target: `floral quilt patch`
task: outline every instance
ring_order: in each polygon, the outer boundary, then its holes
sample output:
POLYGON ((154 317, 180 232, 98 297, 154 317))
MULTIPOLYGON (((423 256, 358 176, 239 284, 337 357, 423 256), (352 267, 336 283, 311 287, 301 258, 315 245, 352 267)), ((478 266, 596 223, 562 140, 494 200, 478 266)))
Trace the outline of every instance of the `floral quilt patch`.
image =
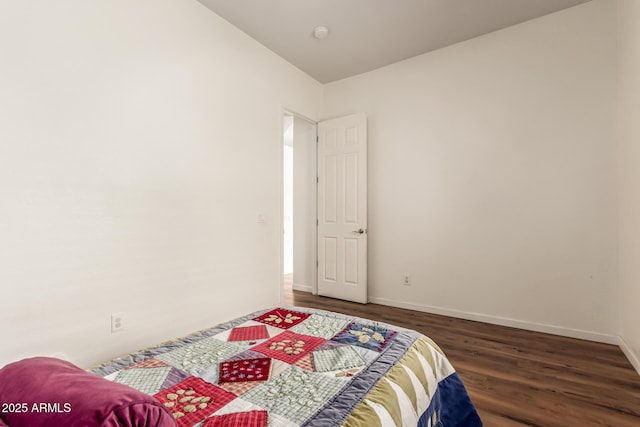
POLYGON ((266 381, 269 377, 271 364, 271 358, 256 358, 254 359, 249 359, 220 362, 219 379, 219 383, 230 382, 262 381, 266 381))
POLYGON ((272 338, 252 348, 252 350, 280 360, 290 364, 294 363, 303 357, 326 340, 321 338, 298 334, 289 331, 285 331, 272 338))
POLYGON ((395 331, 371 325, 365 325, 353 322, 347 326, 344 330, 335 336, 332 340, 341 343, 351 345, 356 345, 368 349, 380 352, 388 345, 390 341, 397 332, 395 331))
POLYGON ((253 319, 253 320, 273 326, 283 329, 288 329, 300 323, 310 316, 310 314, 293 311, 281 308, 277 308, 253 319))
POLYGON ((333 318, 313 314, 303 322, 297 325, 293 326, 290 330, 297 333, 319 337, 328 339, 344 329, 349 322, 343 319, 333 318))
POLYGON ((343 387, 344 384, 342 380, 323 375, 311 373, 295 366, 291 366, 278 376, 263 383, 244 394, 241 398, 267 410, 271 414, 277 414, 298 425, 301 425, 343 387))
POLYGON ((191 426, 203 420, 210 415, 236 398, 236 395, 228 392, 199 378, 194 377, 190 377, 185 380, 168 389, 161 391, 153 396, 164 405, 174 417, 178 426, 183 427, 191 426))

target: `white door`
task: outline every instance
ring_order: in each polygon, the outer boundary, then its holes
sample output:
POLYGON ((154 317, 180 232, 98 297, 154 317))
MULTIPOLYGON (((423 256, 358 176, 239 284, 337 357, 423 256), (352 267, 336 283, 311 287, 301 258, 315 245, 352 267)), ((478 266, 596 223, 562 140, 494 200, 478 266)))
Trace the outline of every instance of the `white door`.
POLYGON ((365 114, 361 113, 330 120, 318 124, 318 247, 318 294, 367 304, 367 126, 365 114))

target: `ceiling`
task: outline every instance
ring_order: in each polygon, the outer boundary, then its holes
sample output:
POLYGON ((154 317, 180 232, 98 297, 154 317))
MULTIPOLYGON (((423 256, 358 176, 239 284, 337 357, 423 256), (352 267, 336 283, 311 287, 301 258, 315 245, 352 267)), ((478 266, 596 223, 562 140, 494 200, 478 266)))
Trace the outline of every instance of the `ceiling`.
POLYGON ((198 0, 208 8, 320 82, 325 83, 362 73, 405 59, 582 3, 590 0, 198 0), (313 29, 320 25, 328 27, 330 36, 321 40, 313 38, 313 29))

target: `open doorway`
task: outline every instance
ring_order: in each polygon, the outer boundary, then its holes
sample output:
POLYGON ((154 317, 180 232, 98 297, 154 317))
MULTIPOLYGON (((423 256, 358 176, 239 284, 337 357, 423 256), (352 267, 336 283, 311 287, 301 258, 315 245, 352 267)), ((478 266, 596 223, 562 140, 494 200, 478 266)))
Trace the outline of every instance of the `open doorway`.
POLYGON ((286 292, 292 289, 302 291, 316 293, 316 224, 317 213, 316 208, 317 159, 316 146, 317 136, 315 124, 292 113, 285 112, 283 119, 284 138, 283 157, 283 283, 286 292))
POLYGON ((283 126, 284 132, 283 163, 283 182, 284 186, 283 191, 283 284, 286 290, 291 291, 293 283, 293 116, 285 114, 283 126))

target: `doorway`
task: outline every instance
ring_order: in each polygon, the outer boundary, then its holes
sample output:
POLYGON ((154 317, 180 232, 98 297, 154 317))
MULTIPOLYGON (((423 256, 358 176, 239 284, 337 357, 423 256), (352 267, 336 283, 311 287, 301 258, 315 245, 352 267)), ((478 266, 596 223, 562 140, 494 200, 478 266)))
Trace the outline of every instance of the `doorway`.
POLYGON ((317 276, 316 271, 316 223, 317 214, 316 210, 317 158, 316 148, 317 136, 317 129, 316 124, 293 113, 285 112, 283 118, 283 228, 283 286, 288 293, 290 289, 315 293, 317 276))

